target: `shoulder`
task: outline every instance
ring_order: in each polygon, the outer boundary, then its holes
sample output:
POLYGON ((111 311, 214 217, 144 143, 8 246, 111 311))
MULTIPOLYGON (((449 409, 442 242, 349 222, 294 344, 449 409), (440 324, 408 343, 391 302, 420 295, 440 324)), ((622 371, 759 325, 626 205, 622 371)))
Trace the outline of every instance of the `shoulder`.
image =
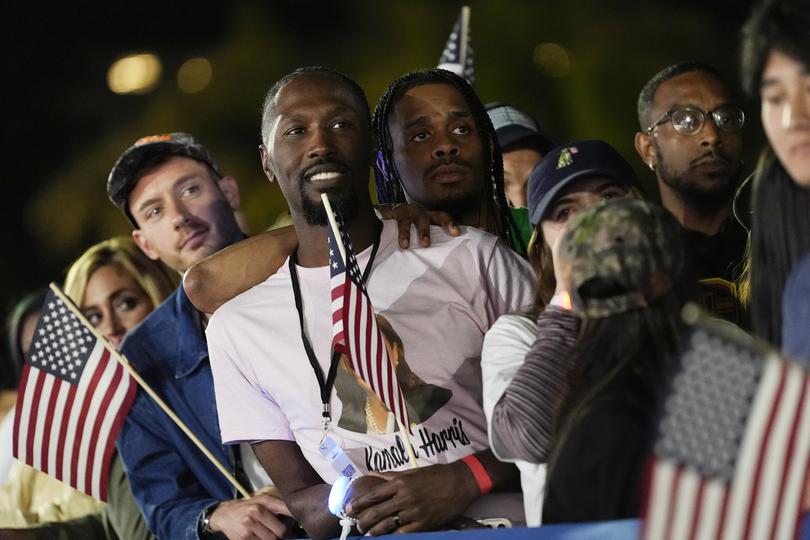
POLYGON ((472 227, 465 226, 459 227, 461 234, 455 237, 448 235, 442 228, 431 226, 431 247, 445 246, 450 249, 454 249, 464 244, 474 256, 488 265, 495 260, 500 264, 522 268, 529 272, 530 268, 528 264, 522 257, 509 247, 499 238, 495 235, 472 227))
POLYGON ((538 328, 536 322, 529 318, 515 313, 500 316, 485 334, 481 355, 482 367, 486 373, 489 369, 508 366, 518 366, 522 364, 536 337, 538 328))
POLYGON ((229 334, 232 329, 241 327, 241 321, 258 316, 263 317, 277 309, 289 307, 293 299, 289 269, 286 262, 277 272, 258 284, 227 301, 214 312, 208 322, 206 333, 209 337, 216 335, 222 327, 229 327, 229 334))
POLYGON ((288 264, 286 261, 278 270, 278 271, 261 282, 227 301, 214 312, 211 321, 215 318, 223 319, 223 315, 232 314, 251 307, 262 306, 271 307, 290 291, 291 282, 288 264))
POLYGON ((148 347, 150 343, 154 342, 157 335, 163 336, 167 330, 171 332, 176 323, 180 312, 178 304, 179 300, 178 295, 178 290, 175 290, 166 300, 137 325, 133 329, 128 332, 120 348, 124 353, 132 349, 148 347))
POLYGON ((505 340, 521 340, 530 339, 529 344, 533 340, 537 333, 538 327, 537 323, 530 318, 524 315, 516 313, 501 315, 486 333, 485 342, 493 343, 505 340))

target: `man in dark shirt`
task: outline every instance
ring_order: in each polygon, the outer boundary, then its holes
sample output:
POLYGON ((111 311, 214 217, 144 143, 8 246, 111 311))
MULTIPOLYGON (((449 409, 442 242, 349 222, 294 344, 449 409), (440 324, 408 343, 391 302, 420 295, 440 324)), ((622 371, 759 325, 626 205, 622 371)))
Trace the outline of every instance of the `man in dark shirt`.
POLYGON ((738 324, 745 324, 745 317, 738 298, 735 282, 746 245, 746 232, 734 219, 731 213, 733 195, 741 176, 742 130, 745 114, 733 97, 729 86, 712 66, 700 63, 680 63, 666 68, 654 76, 643 88, 638 99, 638 114, 640 130, 635 137, 635 147, 640 157, 656 176, 662 204, 679 222, 685 231, 685 246, 701 285, 701 300, 704 306, 717 315, 738 324))

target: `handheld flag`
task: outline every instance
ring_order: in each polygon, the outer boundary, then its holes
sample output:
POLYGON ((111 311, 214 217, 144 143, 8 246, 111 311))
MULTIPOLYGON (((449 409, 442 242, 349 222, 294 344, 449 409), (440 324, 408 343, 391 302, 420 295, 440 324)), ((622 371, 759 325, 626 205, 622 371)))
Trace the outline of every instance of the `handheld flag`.
POLYGON ((475 82, 474 57, 469 21, 470 17, 470 10, 469 6, 463 6, 457 20, 454 25, 438 63, 438 68, 445 69, 465 78, 472 86, 475 82))
POLYGON ((703 539, 796 538, 810 451, 810 397, 808 393, 808 373, 798 365, 786 361, 773 352, 743 341, 709 320, 694 328, 681 359, 681 370, 674 380, 672 393, 667 399, 649 472, 645 507, 644 538, 703 539))
POLYGON ((404 398, 394 367, 391 362, 381 333, 356 259, 339 213, 327 206, 327 213, 333 213, 335 226, 339 233, 336 237, 333 227, 329 227, 329 239, 333 332, 333 350, 346 354, 354 370, 394 415, 403 429, 409 429, 410 422, 404 398))
POLYGON ((123 366, 111 355, 110 344, 96 337, 51 289, 46 298, 23 369, 16 406, 13 433, 13 455, 21 461, 58 479, 83 492, 103 501, 107 499, 107 476, 116 438, 136 394, 137 385, 123 366))

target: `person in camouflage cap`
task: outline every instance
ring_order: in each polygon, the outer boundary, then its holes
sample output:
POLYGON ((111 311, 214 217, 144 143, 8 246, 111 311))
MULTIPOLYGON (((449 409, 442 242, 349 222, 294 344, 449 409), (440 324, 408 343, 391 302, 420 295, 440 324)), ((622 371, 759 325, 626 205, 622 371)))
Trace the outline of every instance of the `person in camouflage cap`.
POLYGON ((640 200, 614 199, 580 212, 570 222, 559 246, 560 278, 570 294, 574 313, 582 322, 574 352, 574 364, 568 372, 569 387, 556 420, 558 428, 549 455, 543 515, 543 524, 634 518, 639 516, 645 466, 655 434, 656 417, 679 361, 679 353, 686 329, 679 315, 684 304, 695 297, 695 279, 684 254, 681 230, 674 218, 663 208, 640 200))
POLYGON ((663 208, 645 201, 629 199, 618 199, 605 202, 575 216, 561 242, 560 255, 567 286, 575 313, 586 318, 600 318, 648 306, 650 302, 665 294, 684 271, 685 261, 681 231, 677 223, 663 208))

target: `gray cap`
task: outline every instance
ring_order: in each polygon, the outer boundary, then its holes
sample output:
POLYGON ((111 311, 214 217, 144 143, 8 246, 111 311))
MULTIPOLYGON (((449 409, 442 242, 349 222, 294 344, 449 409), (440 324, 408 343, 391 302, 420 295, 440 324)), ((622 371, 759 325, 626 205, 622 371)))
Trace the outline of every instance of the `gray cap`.
POLYGON ((495 130, 499 146, 502 151, 507 151, 518 145, 525 145, 534 148, 543 155, 557 145, 540 127, 534 119, 524 112, 512 106, 503 103, 496 102, 485 105, 486 110, 495 130))
POLYGON ((146 160, 158 155, 168 155, 188 157, 202 162, 210 166, 219 177, 223 176, 218 165, 207 149, 200 144, 192 135, 182 132, 175 132, 170 134, 153 135, 140 138, 118 158, 109 175, 107 183, 107 192, 110 199, 115 205, 122 209, 129 220, 137 227, 136 223, 128 208, 128 202, 129 196, 138 180, 138 173, 146 160))

